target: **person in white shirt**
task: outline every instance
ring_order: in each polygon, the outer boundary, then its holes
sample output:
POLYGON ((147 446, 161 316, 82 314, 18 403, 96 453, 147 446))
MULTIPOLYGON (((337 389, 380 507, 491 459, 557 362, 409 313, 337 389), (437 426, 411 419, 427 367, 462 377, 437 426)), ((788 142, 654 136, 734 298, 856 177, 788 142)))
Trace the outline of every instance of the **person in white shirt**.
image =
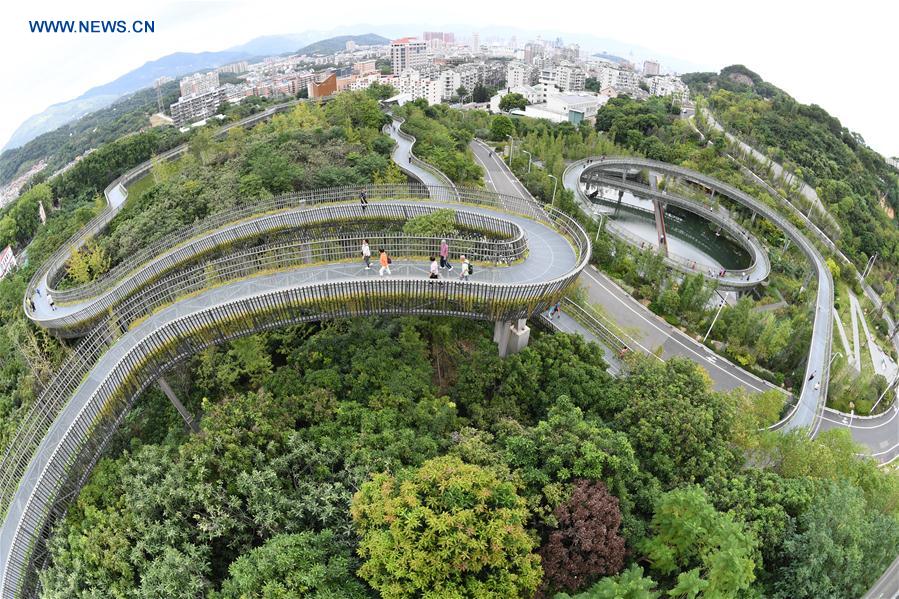
POLYGON ((368 239, 364 239, 362 243, 361 250, 362 255, 366 270, 370 270, 370 264, 371 252, 368 239))
POLYGON ((439 264, 437 260, 434 256, 429 257, 431 261, 429 279, 439 279, 439 264))
POLYGON ((469 261, 464 253, 460 258, 462 263, 461 267, 460 278, 462 280, 467 280, 471 273, 470 272, 471 266, 469 261))

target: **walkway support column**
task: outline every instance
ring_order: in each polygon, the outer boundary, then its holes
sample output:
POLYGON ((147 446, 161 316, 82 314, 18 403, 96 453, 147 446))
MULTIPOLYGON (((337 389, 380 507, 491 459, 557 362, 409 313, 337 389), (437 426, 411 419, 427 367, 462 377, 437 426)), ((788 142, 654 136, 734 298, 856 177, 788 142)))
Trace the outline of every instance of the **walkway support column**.
POLYGON ((654 199, 653 202, 655 217, 655 221, 657 233, 659 252, 668 257, 667 233, 664 215, 666 207, 665 203, 654 199))
POLYGON ((199 428, 196 420, 177 397, 173 390, 164 377, 160 377, 157 382, 159 387, 167 397, 183 419, 188 428, 194 433, 199 432, 199 428))
POLYGON ((526 347, 529 341, 530 329, 526 324, 526 319, 522 318, 514 322, 504 321, 499 321, 495 322, 494 336, 494 342, 497 343, 500 357, 505 357, 512 354, 517 353, 526 347))

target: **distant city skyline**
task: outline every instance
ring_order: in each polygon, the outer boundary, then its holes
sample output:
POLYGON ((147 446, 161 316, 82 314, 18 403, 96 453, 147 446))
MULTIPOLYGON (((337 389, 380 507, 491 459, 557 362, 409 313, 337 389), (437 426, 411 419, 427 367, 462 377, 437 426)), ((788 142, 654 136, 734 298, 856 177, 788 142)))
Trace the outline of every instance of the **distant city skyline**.
POLYGON ((515 35, 522 46, 531 34, 583 43, 585 39, 597 40, 591 51, 635 52, 631 58, 639 68, 645 60, 661 63, 662 70, 685 71, 677 63, 714 71, 731 64, 743 64, 803 102, 819 104, 885 156, 899 155, 899 125, 894 106, 899 84, 885 74, 880 60, 896 53, 892 25, 896 22, 897 8, 863 1, 850 11, 831 11, 764 1, 741 13, 731 28, 727 10, 710 1, 677 4, 648 2, 618 6, 584 4, 582 18, 572 18, 572 5, 554 12, 551 6, 542 6, 539 11, 508 11, 502 7, 465 0, 444 6, 432 5, 425 9, 415 2, 399 0, 390 4, 397 10, 383 11, 382 6, 353 0, 342 1, 339 12, 328 5, 282 5, 262 0, 251 2, 152 2, 140 0, 124 5, 104 1, 73 7, 70 3, 48 2, 37 8, 17 3, 4 7, 5 18, 0 23, 0 43, 7 56, 1 72, 15 94, 7 93, 0 119, 0 142, 4 143, 24 120, 53 104, 76 98, 91 87, 106 83, 148 61, 175 52, 218 51, 262 35, 320 30, 323 38, 342 33, 373 32, 389 37, 398 34, 420 37, 426 32, 453 32, 457 44, 470 41, 477 32, 479 45, 488 44, 494 37, 515 35), (157 24, 155 34, 31 34, 27 24, 29 19, 154 19, 157 24), (840 73, 854 73, 854 77, 843 81, 840 73))

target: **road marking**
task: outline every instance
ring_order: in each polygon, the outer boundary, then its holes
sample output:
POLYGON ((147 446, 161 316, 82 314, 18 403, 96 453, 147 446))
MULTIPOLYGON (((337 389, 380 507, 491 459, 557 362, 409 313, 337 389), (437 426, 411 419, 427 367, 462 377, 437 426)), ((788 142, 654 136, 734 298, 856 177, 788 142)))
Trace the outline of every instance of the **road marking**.
MULTIPOLYGON (((703 356, 699 352, 687 345, 669 332, 666 331, 647 317, 639 312, 619 297, 615 291, 610 289, 587 269, 582 272, 592 279, 602 288, 608 292, 619 302, 640 318, 652 326, 660 332, 698 358, 703 356)), ((763 392, 764 390, 751 383, 740 378, 727 370, 717 363, 712 363, 716 368, 733 379, 759 392, 763 392)))

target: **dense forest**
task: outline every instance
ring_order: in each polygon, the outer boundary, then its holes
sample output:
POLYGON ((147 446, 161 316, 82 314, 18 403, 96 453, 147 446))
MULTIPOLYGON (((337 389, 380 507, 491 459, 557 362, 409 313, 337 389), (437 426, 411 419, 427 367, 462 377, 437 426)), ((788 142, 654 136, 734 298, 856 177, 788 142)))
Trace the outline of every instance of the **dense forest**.
POLYGON ((697 73, 683 76, 692 91, 707 95, 710 108, 724 126, 776 161, 790 169, 811 185, 842 227, 843 232, 838 244, 857 266, 863 267, 869 257, 879 254, 879 265, 876 270, 878 282, 892 279, 899 268, 899 228, 894 213, 899 210, 899 177, 882 156, 867 146, 860 135, 849 130, 820 106, 802 104, 744 67, 738 65, 721 70, 721 74, 697 73))
POLYGON ((856 457, 844 433, 827 433, 812 441, 801 435, 759 434, 752 401, 743 395, 712 392, 708 377, 691 362, 636 359, 620 379, 608 376, 600 348, 571 335, 537 333, 525 352, 500 360, 487 325, 456 320, 366 319, 301 327, 250 337, 201 353, 169 377, 183 402, 202 417, 200 433, 189 436, 160 391, 148 392, 122 428, 112 452, 100 464, 51 541, 51 567, 43 573, 44 597, 550 597, 562 591, 586 598, 623 597, 644 588, 646 597, 859 597, 899 548, 897 478, 856 457))

